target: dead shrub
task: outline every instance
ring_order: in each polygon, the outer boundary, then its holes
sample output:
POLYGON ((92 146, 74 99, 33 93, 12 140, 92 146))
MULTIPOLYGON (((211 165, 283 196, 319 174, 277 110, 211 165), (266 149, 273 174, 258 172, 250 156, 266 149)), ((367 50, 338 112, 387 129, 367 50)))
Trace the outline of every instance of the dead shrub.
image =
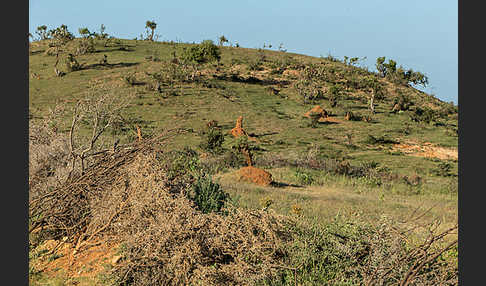
POLYGON ((270 266, 279 262, 285 255, 284 243, 290 238, 284 227, 290 222, 281 217, 262 211, 242 211, 227 207, 224 216, 212 213, 206 214, 196 208, 195 203, 186 196, 189 185, 182 187, 176 193, 170 181, 171 177, 154 148, 154 143, 137 143, 111 154, 103 154, 85 170, 85 174, 69 181, 39 198, 30 202, 30 215, 39 217, 44 227, 57 231, 57 237, 68 236, 75 246, 75 252, 80 251, 96 237, 112 238, 123 241, 126 245, 123 261, 112 271, 120 284, 143 285, 178 285, 203 281, 210 284, 241 285, 251 285, 262 279, 277 275, 278 270, 270 266))
POLYGON ((36 124, 30 124, 29 129, 29 195, 30 199, 35 199, 45 190, 51 190, 57 187, 66 179, 70 170, 69 163, 70 154, 68 138, 54 131, 47 126, 36 124))

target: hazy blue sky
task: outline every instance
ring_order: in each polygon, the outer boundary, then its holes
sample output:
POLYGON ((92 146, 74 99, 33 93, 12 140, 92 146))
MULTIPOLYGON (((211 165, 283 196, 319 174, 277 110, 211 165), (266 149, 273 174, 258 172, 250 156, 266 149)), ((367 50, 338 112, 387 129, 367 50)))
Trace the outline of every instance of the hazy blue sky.
POLYGON ((146 20, 154 20, 157 24, 156 34, 160 35, 159 40, 170 40, 188 42, 199 42, 205 39, 215 39, 222 35, 243 47, 260 48, 266 43, 276 47, 281 43, 287 51, 314 56, 330 54, 341 59, 345 56, 352 57, 368 57, 362 64, 374 71, 376 58, 382 56, 393 59, 403 66, 425 73, 429 78, 429 86, 424 91, 434 94, 441 100, 458 102, 458 2, 450 0, 412 0, 404 1, 382 0, 344 0, 340 1, 306 0, 302 1, 278 0, 250 0, 228 1, 219 0, 197 1, 141 1, 87 0, 81 1, 29 0, 29 31, 33 34, 37 26, 47 25, 49 29, 65 24, 69 30, 77 35, 78 28, 87 27, 92 31, 98 31, 101 24, 106 25, 106 32, 117 37, 132 39, 144 32, 146 20))

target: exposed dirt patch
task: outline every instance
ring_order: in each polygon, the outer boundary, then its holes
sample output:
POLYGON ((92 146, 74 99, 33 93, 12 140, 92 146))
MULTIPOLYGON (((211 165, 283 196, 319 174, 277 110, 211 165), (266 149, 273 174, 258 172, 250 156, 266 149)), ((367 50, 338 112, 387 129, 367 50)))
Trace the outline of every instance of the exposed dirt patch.
POLYGON ((419 144, 408 142, 410 143, 402 143, 393 145, 393 149, 397 150, 409 155, 422 157, 433 158, 437 158, 445 160, 449 159, 458 160, 458 153, 457 149, 448 148, 435 146, 431 143, 427 142, 421 145, 419 144))
POLYGON ((335 117, 327 117, 322 121, 325 122, 339 123, 343 123, 343 121, 335 117))
POLYGON ((244 167, 239 170, 238 170, 237 174, 238 176, 238 180, 241 180, 254 183, 258 185, 265 186, 269 186, 272 182, 272 175, 268 172, 262 169, 251 166, 247 166, 249 167, 244 167))
POLYGON ((73 256, 73 247, 71 243, 61 243, 60 241, 48 240, 38 247, 39 250, 45 249, 51 251, 58 246, 56 250, 37 259, 34 264, 35 268, 43 271, 46 275, 54 277, 61 271, 69 277, 77 278, 78 277, 86 277, 95 278, 97 275, 105 270, 103 265, 107 263, 112 263, 113 258, 116 254, 119 245, 115 243, 99 243, 94 245, 79 252, 73 256))
POLYGON ((298 77, 300 76, 300 72, 297 70, 287 69, 281 73, 285 76, 298 77))
POLYGON ((230 72, 236 73, 240 73, 246 70, 246 65, 240 64, 235 64, 237 65, 232 65, 229 70, 230 70, 230 72))

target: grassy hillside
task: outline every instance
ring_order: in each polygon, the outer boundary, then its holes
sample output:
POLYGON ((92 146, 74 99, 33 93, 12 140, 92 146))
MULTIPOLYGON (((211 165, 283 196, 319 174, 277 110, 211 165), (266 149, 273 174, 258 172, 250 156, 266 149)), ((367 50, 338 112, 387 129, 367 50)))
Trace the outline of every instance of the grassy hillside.
MULTIPOLYGON (((94 51, 76 56, 76 51, 85 39, 75 39, 62 48, 58 58, 49 46, 49 40, 32 42, 29 58, 29 119, 31 124, 38 124, 50 116, 57 134, 69 134, 76 100, 106 94, 127 105, 121 110, 123 121, 103 134, 100 149, 112 146, 118 139, 121 145, 137 141, 137 125, 146 140, 176 127, 186 131, 174 136, 164 147, 166 152, 190 148, 196 152, 199 161, 229 195, 232 203, 239 208, 253 210, 267 206, 275 213, 323 223, 332 222, 338 215, 359 216, 370 223, 386 216, 398 220, 410 217, 417 209, 429 211, 409 225, 427 223, 439 219, 442 223, 439 230, 444 230, 457 223, 457 106, 442 101, 410 86, 331 57, 318 58, 272 50, 220 46, 221 60, 204 64, 184 66, 181 61, 184 50, 196 45, 192 44, 113 39, 94 42, 94 51), (261 186, 239 181, 235 172, 244 165, 242 156, 232 147, 239 142, 230 134, 239 116, 243 116, 243 128, 252 138, 254 165, 271 173, 275 183, 269 186, 261 186), (209 137, 207 123, 216 120, 224 137, 221 148, 213 150, 202 147, 209 137), (313 122, 303 114, 318 104, 330 115, 325 119, 313 122), (81 65, 78 71, 69 71, 66 66, 67 53, 72 53, 81 65), (53 68, 59 58, 57 68, 66 74, 57 77, 53 68), (372 93, 374 97, 375 111, 373 115, 369 109, 372 93), (56 105, 62 106, 54 116, 50 113, 56 105), (403 110, 391 112, 397 102, 403 110), (355 120, 349 120, 350 111, 355 120)), ((90 136, 90 129, 81 123, 80 136, 90 136)))

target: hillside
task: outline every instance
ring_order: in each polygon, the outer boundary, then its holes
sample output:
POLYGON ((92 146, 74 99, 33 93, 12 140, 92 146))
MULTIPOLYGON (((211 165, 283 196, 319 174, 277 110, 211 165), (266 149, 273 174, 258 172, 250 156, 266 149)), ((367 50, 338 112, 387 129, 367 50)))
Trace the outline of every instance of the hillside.
MULTIPOLYGON (((117 111, 121 117, 112 122, 95 147, 85 153, 91 154, 114 145, 127 146, 142 139, 148 141, 175 128, 181 130, 163 144, 164 153, 179 154, 171 163, 183 161, 177 168, 187 169, 191 161, 184 161, 187 154, 197 159, 199 165, 230 195, 232 203, 238 208, 249 210, 269 209, 277 215, 296 217, 321 223, 331 223, 337 216, 360 217, 367 221, 377 221, 385 216, 397 220, 412 217, 417 210, 426 212, 409 226, 440 220, 442 225, 436 229, 442 232, 457 224, 457 151, 458 137, 457 106, 442 101, 392 77, 383 77, 362 67, 330 57, 319 58, 273 50, 222 46, 220 60, 197 64, 183 64, 183 56, 194 44, 115 39, 94 40, 92 50, 76 55, 89 40, 74 39, 63 46, 57 58, 49 40, 32 42, 29 57, 29 121, 31 126, 40 125, 48 119, 52 134, 66 137, 71 129, 74 108, 78 100, 107 94, 112 106, 120 105, 117 111), (251 150, 253 165, 270 173, 274 182, 268 187, 238 180, 238 169, 246 165, 241 146, 251 150), (239 116, 249 140, 236 139, 231 133, 239 116), (303 115, 318 104, 328 114, 321 118, 303 115), (67 69, 66 61, 80 64, 72 72, 67 69), (54 71, 55 66, 66 74, 57 77, 54 71), (375 111, 371 113, 370 102, 372 94, 375 111), (222 145, 207 140, 216 138, 222 145), (69 61, 69 52, 76 56, 69 61)), ((80 146, 90 138, 89 117, 80 122, 77 138, 80 146)), ((205 269, 199 277, 205 277, 213 270, 205 269)), ((306 276, 303 271, 301 277, 312 280, 311 270, 306 276)), ((89 161, 85 170, 97 165, 89 161)))

